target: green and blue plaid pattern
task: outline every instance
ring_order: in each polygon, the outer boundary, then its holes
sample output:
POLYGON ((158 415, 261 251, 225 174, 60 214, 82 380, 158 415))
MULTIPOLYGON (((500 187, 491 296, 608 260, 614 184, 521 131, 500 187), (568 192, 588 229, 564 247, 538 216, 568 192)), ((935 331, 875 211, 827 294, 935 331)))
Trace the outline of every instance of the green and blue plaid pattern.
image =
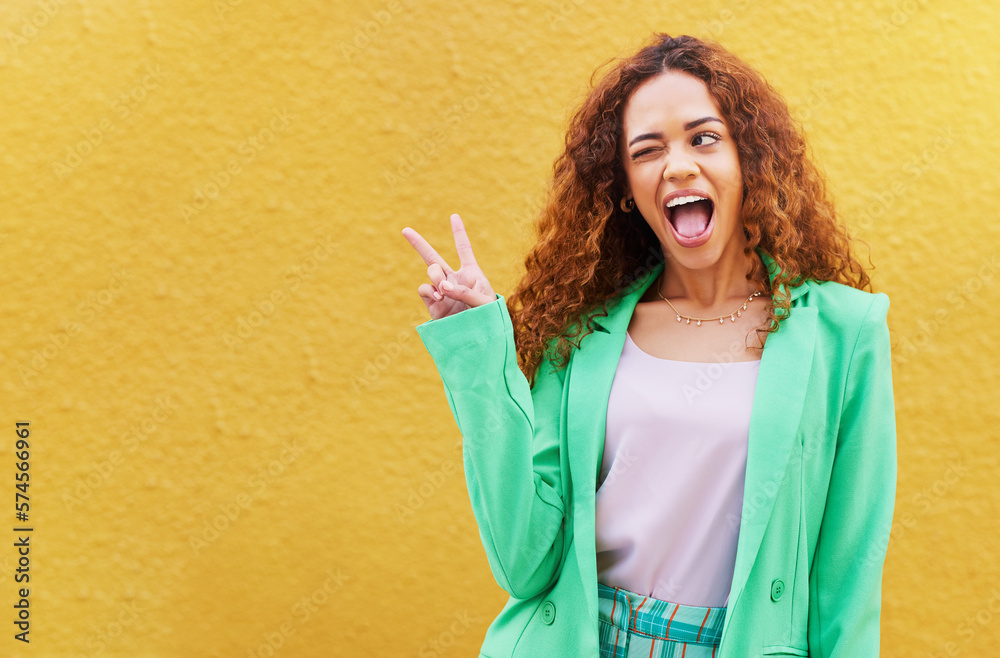
POLYGON ((721 635, 726 612, 726 607, 702 607, 681 605, 638 594, 627 590, 598 583, 599 594, 600 646, 600 658, 714 658, 721 635))

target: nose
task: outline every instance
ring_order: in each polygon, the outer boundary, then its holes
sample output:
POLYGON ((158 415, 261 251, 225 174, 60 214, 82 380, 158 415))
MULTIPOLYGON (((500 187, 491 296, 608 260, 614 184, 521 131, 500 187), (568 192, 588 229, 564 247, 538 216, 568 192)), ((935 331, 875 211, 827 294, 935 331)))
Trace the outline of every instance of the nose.
POLYGON ((698 174, 698 167, 690 155, 682 150, 677 150, 669 155, 663 172, 663 177, 665 181, 680 180, 693 177, 698 174))

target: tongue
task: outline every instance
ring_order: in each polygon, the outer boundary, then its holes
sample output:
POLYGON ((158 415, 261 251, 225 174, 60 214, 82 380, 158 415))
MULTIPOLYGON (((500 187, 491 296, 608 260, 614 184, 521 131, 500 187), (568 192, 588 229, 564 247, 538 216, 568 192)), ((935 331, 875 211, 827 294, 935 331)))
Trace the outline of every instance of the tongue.
POLYGON ((677 232, 684 237, 695 237, 701 234, 707 229, 711 216, 711 202, 706 200, 684 204, 672 209, 671 220, 677 232))

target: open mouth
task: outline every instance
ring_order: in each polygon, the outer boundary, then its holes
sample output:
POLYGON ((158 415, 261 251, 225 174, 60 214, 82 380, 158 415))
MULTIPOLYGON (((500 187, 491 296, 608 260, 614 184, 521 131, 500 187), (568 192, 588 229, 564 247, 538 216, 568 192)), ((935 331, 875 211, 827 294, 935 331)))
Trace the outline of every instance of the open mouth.
POLYGON ((673 206, 664 208, 667 217, 677 234, 686 238, 695 238, 705 233, 708 229, 714 213, 714 203, 708 198, 685 197, 678 200, 683 202, 673 206), (685 202, 686 198, 691 200, 685 202))

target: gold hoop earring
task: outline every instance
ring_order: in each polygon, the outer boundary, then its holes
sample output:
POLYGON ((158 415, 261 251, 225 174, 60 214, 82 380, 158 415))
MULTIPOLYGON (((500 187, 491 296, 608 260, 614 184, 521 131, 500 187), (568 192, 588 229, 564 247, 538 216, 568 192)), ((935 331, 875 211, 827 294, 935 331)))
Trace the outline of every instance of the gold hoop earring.
POLYGON ((624 213, 629 213, 633 211, 635 207, 634 201, 631 199, 623 197, 620 202, 620 207, 624 213))

